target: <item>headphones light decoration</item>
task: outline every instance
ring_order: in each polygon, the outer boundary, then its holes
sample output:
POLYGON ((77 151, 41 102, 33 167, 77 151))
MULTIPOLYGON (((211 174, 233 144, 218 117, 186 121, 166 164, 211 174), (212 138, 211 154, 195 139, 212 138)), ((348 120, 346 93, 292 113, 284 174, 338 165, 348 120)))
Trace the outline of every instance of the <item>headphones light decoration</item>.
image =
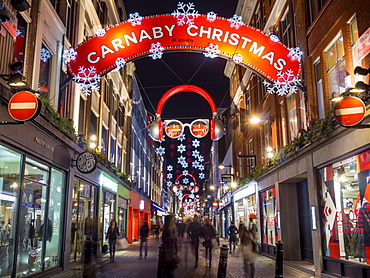
POLYGON ((215 103, 211 96, 203 89, 197 86, 193 85, 186 84, 174 87, 169 90, 163 95, 159 101, 156 112, 156 119, 149 127, 149 134, 153 140, 158 141, 163 141, 163 129, 169 137, 174 138, 179 138, 183 132, 185 126, 188 126, 192 135, 197 138, 201 138, 205 136, 210 129, 211 140, 218 140, 223 137, 224 131, 224 127, 222 122, 216 118, 217 116, 217 112, 215 103), (177 120, 167 120, 163 123, 161 120, 161 115, 163 107, 166 101, 171 97, 176 94, 184 91, 197 93, 206 99, 209 104, 211 108, 212 114, 212 118, 209 125, 209 120, 199 119, 194 121, 190 124, 184 124, 177 120))

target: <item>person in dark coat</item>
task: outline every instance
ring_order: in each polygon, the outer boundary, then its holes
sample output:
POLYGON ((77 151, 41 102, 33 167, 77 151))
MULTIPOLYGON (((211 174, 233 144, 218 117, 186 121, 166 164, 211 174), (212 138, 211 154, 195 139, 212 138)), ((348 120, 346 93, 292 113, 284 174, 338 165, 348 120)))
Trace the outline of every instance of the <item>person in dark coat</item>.
POLYGON ((231 225, 229 227, 227 232, 229 236, 229 243, 230 249, 229 253, 232 254, 232 253, 235 254, 235 250, 237 238, 237 235, 239 232, 237 228, 234 224, 234 222, 231 222, 231 225))
POLYGON ((185 231, 186 225, 185 223, 181 221, 181 223, 180 221, 177 225, 179 237, 179 240, 183 241, 185 231))
POLYGON ((178 235, 175 220, 172 215, 167 215, 165 218, 165 222, 162 231, 162 242, 160 250, 159 259, 159 265, 158 270, 157 277, 166 278, 175 278, 175 270, 179 261, 176 261, 178 251, 177 240, 178 235))
POLYGON ((107 231, 106 238, 108 240, 109 246, 110 257, 110 261, 114 262, 115 253, 116 249, 116 244, 119 233, 116 221, 112 219, 110 223, 110 225, 107 231))
POLYGON ((147 243, 147 239, 149 232, 149 227, 146 221, 145 223, 145 220, 140 229, 140 254, 139 259, 142 259, 142 249, 144 244, 145 246, 145 254, 144 259, 148 258, 147 257, 148 249, 147 243))
POLYGON ((204 239, 205 240, 203 244, 206 249, 206 261, 209 257, 209 268, 211 268, 212 258, 212 238, 213 240, 216 236, 216 231, 214 227, 211 223, 209 219, 207 219, 205 220, 205 224, 201 229, 201 234, 204 239))
POLYGON ((199 220, 198 216, 195 215, 193 220, 194 221, 190 223, 188 229, 188 235, 191 240, 191 243, 194 251, 195 259, 195 263, 194 267, 197 268, 198 264, 199 254, 199 238, 201 235, 201 225, 198 220, 199 220))

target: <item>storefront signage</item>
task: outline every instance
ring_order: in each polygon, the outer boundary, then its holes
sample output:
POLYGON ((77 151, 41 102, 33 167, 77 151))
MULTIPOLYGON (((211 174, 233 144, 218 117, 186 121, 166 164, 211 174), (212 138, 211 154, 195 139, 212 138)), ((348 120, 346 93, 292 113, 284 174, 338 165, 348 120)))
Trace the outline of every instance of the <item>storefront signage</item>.
POLYGON ((113 192, 117 192, 118 188, 118 183, 115 181, 108 175, 103 172, 101 172, 100 177, 100 184, 104 187, 112 191, 113 192))
POLYGON ((358 39, 356 43, 357 55, 358 60, 360 61, 367 56, 370 52, 370 26, 358 39))
POLYGON ((140 200, 139 207, 140 210, 143 210, 145 208, 145 204, 144 200, 140 200))
POLYGON ((47 143, 41 139, 37 137, 34 137, 34 142, 40 145, 46 149, 52 152, 54 152, 54 147, 51 146, 47 143))
POLYGON ((235 202, 236 201, 237 201, 248 196, 256 193, 256 183, 254 182, 252 182, 248 184, 248 186, 239 191, 239 190, 233 194, 235 202))
POLYGON ((316 214, 316 208, 315 206, 311 206, 311 214, 312 226, 312 230, 317 230, 316 214))
POLYGON ((284 45, 275 37, 270 36, 257 29, 232 20, 216 16, 212 18, 207 15, 198 15, 191 24, 178 24, 178 17, 169 14, 140 17, 140 23, 130 20, 102 29, 89 39, 72 49, 66 51, 64 57, 67 62, 68 69, 76 82, 87 84, 95 78, 99 78, 110 71, 120 68, 129 61, 148 55, 154 59, 161 58, 163 51, 187 51, 202 52, 209 57, 220 57, 233 60, 237 63, 245 66, 257 72, 273 83, 280 82, 283 75, 288 74, 292 80, 284 80, 290 83, 296 82, 301 70, 301 63, 294 50, 290 49, 284 45))
POLYGON ((349 127, 354 126, 360 123, 363 119, 365 115, 366 111, 366 106, 360 98, 350 96, 342 99, 337 102, 334 107, 334 114, 336 121, 340 124, 345 127, 349 127))
POLYGON ((93 172, 96 168, 97 164, 97 160, 96 156, 92 153, 88 151, 82 152, 84 153, 79 154, 76 160, 76 166, 78 170, 82 173, 87 174, 93 172))

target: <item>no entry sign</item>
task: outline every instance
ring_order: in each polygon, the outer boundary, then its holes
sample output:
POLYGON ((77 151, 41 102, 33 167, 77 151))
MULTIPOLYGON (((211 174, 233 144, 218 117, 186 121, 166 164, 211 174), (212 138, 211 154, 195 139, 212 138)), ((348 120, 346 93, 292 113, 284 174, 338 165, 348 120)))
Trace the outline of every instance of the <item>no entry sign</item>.
POLYGON ((18 121, 25 121, 30 120, 37 116, 40 110, 41 106, 39 103, 39 101, 36 96, 32 93, 27 91, 23 91, 16 93, 10 100, 8 105, 8 109, 10 116, 14 119, 18 121))
POLYGON ((366 110, 365 105, 362 100, 356 97, 350 96, 344 98, 336 103, 334 107, 334 115, 337 122, 342 125, 346 127, 349 127, 354 126, 360 123, 363 119, 365 115, 366 110))

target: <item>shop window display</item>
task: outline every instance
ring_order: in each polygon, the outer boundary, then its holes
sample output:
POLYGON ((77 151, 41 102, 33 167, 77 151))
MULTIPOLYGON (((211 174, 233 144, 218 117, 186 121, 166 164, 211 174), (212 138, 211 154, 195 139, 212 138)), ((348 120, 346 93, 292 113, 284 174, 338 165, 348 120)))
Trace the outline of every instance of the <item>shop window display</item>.
POLYGON ((17 154, 2 146, 0 146, 0 276, 11 276, 13 265, 14 243, 15 236, 17 201, 17 196, 19 195, 20 181, 21 155, 17 154))
POLYGON ((261 205, 262 213, 261 211, 262 219, 262 242, 266 244, 274 244, 278 239, 277 225, 276 218, 276 192, 275 188, 274 188, 261 192, 261 200, 262 204, 261 205))
POLYGON ((324 254, 329 257, 370 264, 370 160, 370 150, 341 161, 319 170, 320 174, 320 195, 322 207, 322 222, 323 236, 324 254))

